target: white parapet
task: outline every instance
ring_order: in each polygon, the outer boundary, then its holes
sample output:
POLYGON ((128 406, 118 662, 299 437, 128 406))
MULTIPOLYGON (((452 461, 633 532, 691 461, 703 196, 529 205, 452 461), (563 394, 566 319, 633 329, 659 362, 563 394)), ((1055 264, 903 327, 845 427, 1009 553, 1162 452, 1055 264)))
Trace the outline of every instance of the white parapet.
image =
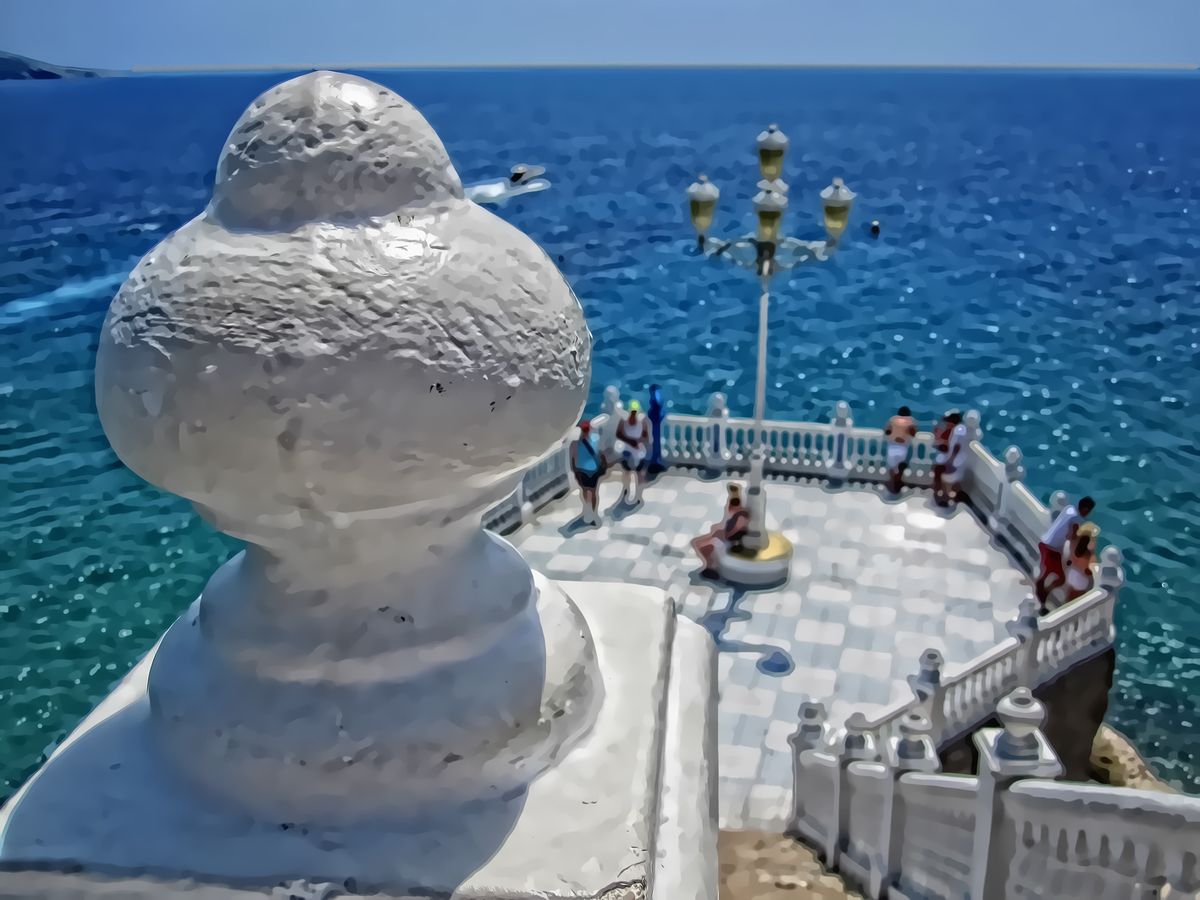
POLYGON ((708 745, 713 724, 702 680, 670 674, 712 664, 693 637, 678 637, 673 604, 662 591, 618 585, 560 585, 534 574, 510 544, 482 530, 483 513, 511 495, 531 465, 533 490, 558 484, 563 458, 551 452, 577 420, 589 387, 591 339, 581 308, 563 277, 528 237, 469 201, 437 135, 411 105, 380 85, 352 76, 319 71, 284 83, 257 98, 238 121, 220 157, 211 205, 142 259, 112 303, 100 340, 95 381, 100 418, 118 456, 147 481, 190 499, 206 520, 249 545, 213 575, 197 602, 169 629, 155 649, 7 805, 0 823, 0 862, 184 874, 253 884, 300 878, 348 879, 386 891, 456 891, 455 896, 590 896, 621 883, 653 883, 656 847, 667 870, 705 865, 711 826, 692 804, 670 811, 689 838, 658 843, 661 789, 708 797, 708 768, 675 762, 708 745))

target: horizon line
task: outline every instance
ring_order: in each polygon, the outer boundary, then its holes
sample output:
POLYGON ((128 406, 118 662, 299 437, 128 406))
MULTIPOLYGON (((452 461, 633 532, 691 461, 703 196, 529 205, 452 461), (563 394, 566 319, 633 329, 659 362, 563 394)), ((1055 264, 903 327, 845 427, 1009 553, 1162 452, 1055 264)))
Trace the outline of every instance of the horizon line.
POLYGON ((512 62, 462 63, 441 62, 409 63, 356 62, 351 63, 233 65, 171 66, 135 66, 124 71, 134 74, 237 73, 361 69, 384 70, 433 70, 540 69, 569 70, 602 69, 880 69, 886 70, 1073 71, 1200 71, 1200 64, 1169 63, 1165 64, 1075 64, 1057 63, 1035 64, 881 63, 628 63, 512 62))

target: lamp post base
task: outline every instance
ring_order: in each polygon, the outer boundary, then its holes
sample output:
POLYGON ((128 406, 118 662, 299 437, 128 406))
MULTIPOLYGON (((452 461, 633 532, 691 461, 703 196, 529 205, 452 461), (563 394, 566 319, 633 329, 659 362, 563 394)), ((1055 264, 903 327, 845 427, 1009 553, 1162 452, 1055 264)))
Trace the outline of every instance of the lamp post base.
POLYGON ((735 585, 749 587, 762 587, 784 582, 788 579, 793 555, 793 545, 781 532, 768 531, 765 547, 755 550, 731 551, 719 554, 716 561, 717 572, 723 580, 735 585))

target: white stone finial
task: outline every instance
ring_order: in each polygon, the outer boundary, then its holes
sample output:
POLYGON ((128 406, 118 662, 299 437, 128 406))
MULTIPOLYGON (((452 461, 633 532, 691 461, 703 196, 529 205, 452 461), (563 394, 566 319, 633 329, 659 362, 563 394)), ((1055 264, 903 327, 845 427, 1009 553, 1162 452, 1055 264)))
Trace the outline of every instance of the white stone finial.
POLYGON ((1103 548, 1100 554, 1100 559, 1098 583, 1103 588, 1112 592, 1119 591, 1125 582, 1125 574, 1123 566, 1123 555, 1118 547, 1110 545, 1103 548))
POLYGON ((289 231, 309 223, 357 224, 368 218, 409 217, 461 206, 463 187, 438 136, 416 109, 392 91, 355 76, 332 72, 314 72, 278 85, 257 98, 234 125, 219 159, 213 196, 206 218, 231 229, 289 231))
POLYGON ((902 716, 898 725, 898 734, 890 743, 888 761, 893 767, 903 771, 921 770, 926 771, 935 771, 939 766, 937 753, 932 737, 932 724, 928 718, 918 711, 910 711, 902 716))
POLYGON ((936 685, 940 683, 944 660, 943 654, 935 648, 929 648, 922 653, 919 659, 919 671, 918 676, 925 684, 936 685))
POLYGON ((874 736, 871 725, 864 714, 860 711, 855 711, 848 716, 844 724, 844 732, 841 744, 842 755, 846 759, 873 760, 877 758, 874 736))
POLYGON ((981 428, 981 416, 979 411, 975 409, 969 409, 964 416, 964 424, 966 427, 969 441, 976 441, 980 439, 982 431, 981 428))
POLYGON ((835 404, 834 424, 840 427, 848 428, 853 426, 853 420, 851 417, 851 412, 849 403, 842 399, 835 404))
POLYGON ((590 723, 600 692, 587 628, 569 600, 534 586, 533 574, 512 548, 481 531, 481 512, 512 492, 523 470, 575 424, 587 394, 591 343, 581 308, 561 274, 529 237, 467 200, 439 138, 415 109, 389 90, 355 76, 316 71, 263 93, 239 120, 222 154, 212 204, 144 257, 113 300, 97 351, 96 392, 101 421, 116 452, 139 476, 193 501, 206 520, 251 545, 212 576, 195 617, 167 632, 150 672, 151 709, 177 759, 208 787, 263 816, 327 822, 450 804, 514 789, 549 765, 590 723))
POLYGON ((721 392, 713 392, 710 396, 708 411, 707 415, 711 418, 719 418, 724 417, 728 414, 727 405, 727 399, 725 394, 721 392))
POLYGON ((1069 504, 1069 500, 1068 495, 1063 491, 1059 490, 1052 493, 1050 499, 1050 510, 1052 519, 1056 519, 1069 504))
POLYGON ((1006 477, 1009 482, 1022 481, 1025 477, 1026 472, 1023 462, 1023 455, 1019 447, 1014 446, 1010 446, 1004 451, 1005 473, 1006 477))
POLYGON ((998 756, 1009 759, 1036 759, 1039 754, 1038 731, 1045 720, 1045 708, 1026 687, 1019 687, 1002 699, 997 706, 996 712, 1004 731, 997 743, 998 756))
POLYGON ((798 711, 799 724, 797 730, 790 739, 795 749, 802 750, 819 748, 827 742, 828 736, 828 727, 826 721, 826 711, 824 705, 818 701, 805 701, 800 704, 798 711))

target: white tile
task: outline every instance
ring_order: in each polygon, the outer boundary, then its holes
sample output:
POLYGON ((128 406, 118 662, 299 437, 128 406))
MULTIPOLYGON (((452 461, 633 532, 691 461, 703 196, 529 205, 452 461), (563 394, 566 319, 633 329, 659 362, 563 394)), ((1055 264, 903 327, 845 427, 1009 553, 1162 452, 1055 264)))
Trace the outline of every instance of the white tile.
POLYGON ((849 612, 849 623, 855 626, 871 628, 885 628, 891 626, 896 621, 896 612, 894 608, 875 606, 866 606, 854 605, 849 612))
POLYGON ((849 590, 826 582, 818 582, 811 585, 807 592, 807 596, 814 600, 825 602, 848 603, 852 601, 852 595, 849 590))
POLYGON ((760 748, 729 745, 719 747, 718 756, 719 772, 723 779, 753 779, 756 775, 761 756, 760 748))
POLYGON ((959 616, 950 615, 945 618, 945 630, 948 635, 952 635, 964 640, 983 643, 997 643, 1003 638, 1003 634, 998 634, 993 621, 980 621, 959 616))
POLYGON ((534 533, 519 541, 518 548, 521 552, 544 553, 555 553, 565 548, 568 540, 557 533, 551 534, 544 534, 534 533))
POLYGON ((776 697, 775 692, 764 688, 750 688, 737 685, 727 685, 721 695, 720 708, 723 714, 734 713, 764 718, 770 717, 774 710, 776 697))
POLYGON ((764 744, 768 750, 780 752, 790 752, 791 747, 788 741, 789 736, 795 733, 798 723, 781 720, 771 721, 767 729, 764 744))
POLYGON ((568 554, 557 554, 548 561, 546 568, 555 574, 572 575, 583 574, 595 561, 594 557, 568 554))
POLYGON ((812 644, 835 645, 842 645, 845 638, 845 628, 841 623, 800 620, 796 624, 795 637, 798 642, 812 644))
POLYGON ((799 703, 801 699, 824 700, 832 696, 835 688, 837 673, 835 669, 817 669, 797 666, 789 674, 770 680, 778 685, 781 698, 777 703, 777 714, 785 717, 798 716, 799 703))
POLYGON ((597 554, 600 557, 616 559, 636 559, 640 557, 645 548, 639 545, 630 543, 626 541, 613 541, 601 547, 597 554))
POLYGON ((882 680, 890 680, 891 674, 891 655, 886 653, 849 648, 842 652, 838 670, 845 673, 858 674, 882 680))
POLYGON ((915 615, 928 616, 939 616, 944 610, 945 605, 944 600, 939 600, 924 596, 902 596, 900 603, 904 610, 915 615))

